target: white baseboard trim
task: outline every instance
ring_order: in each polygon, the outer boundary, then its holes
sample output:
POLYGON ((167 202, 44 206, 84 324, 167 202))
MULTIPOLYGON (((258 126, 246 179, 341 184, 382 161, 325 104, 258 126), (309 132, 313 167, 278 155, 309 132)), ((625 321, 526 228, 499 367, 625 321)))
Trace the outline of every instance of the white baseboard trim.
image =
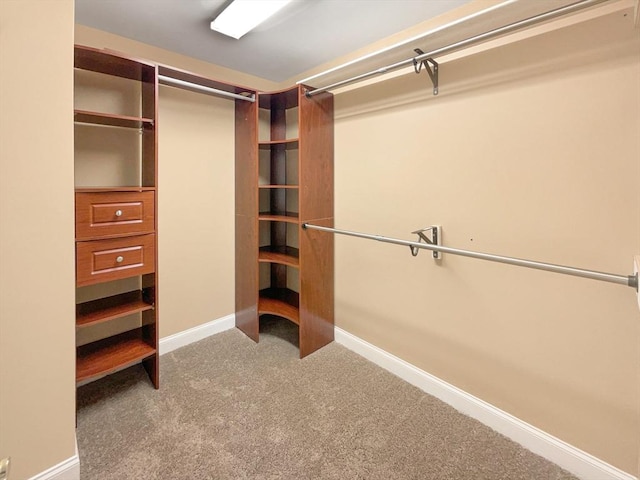
POLYGON ((208 337, 215 334, 231 329, 235 327, 235 314, 231 314, 226 316, 192 328, 160 339, 159 344, 160 356, 177 349, 208 337))
POLYGON ((64 461, 35 476, 32 477, 28 480, 80 480, 80 464, 77 446, 77 440, 76 443, 76 450, 75 455, 64 461))
POLYGON ((477 420, 518 443, 534 453, 556 464, 584 480, 639 480, 635 477, 573 446, 568 444, 466 392, 351 334, 335 326, 335 341, 424 391, 450 405, 459 411, 477 420))

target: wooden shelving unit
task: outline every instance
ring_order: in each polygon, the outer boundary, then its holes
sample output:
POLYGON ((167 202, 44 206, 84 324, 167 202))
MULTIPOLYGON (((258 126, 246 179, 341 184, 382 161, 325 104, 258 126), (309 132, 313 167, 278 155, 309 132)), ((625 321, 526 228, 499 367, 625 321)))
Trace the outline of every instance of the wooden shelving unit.
POLYGON ((97 286, 124 279, 136 278, 139 285, 138 289, 78 302, 76 306, 76 330, 80 332, 98 325, 106 326, 114 320, 129 316, 139 315, 138 326, 77 347, 76 382, 87 382, 142 361, 155 388, 159 388, 158 320, 158 286, 156 254, 157 250, 157 66, 101 50, 77 45, 75 49, 75 68, 131 80, 139 86, 140 116, 75 109, 74 122, 99 127, 105 126, 141 130, 142 136, 139 162, 140 180, 139 185, 76 187, 76 283, 78 287, 97 286))
POLYGON ((257 104, 247 105, 236 101, 236 325, 255 341, 259 341, 259 316, 263 314, 278 315, 299 325, 300 355, 304 357, 333 340, 333 273, 333 236, 301 228, 305 221, 333 227, 333 96, 328 93, 309 98, 305 97, 302 85, 278 92, 259 93, 257 104))

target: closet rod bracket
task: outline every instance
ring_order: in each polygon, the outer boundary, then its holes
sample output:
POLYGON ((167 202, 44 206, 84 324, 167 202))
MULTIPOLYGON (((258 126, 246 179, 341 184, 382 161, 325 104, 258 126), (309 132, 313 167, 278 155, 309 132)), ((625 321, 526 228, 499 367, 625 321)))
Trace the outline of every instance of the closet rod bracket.
MULTIPOLYGON (((414 69, 416 74, 420 73, 423 65, 432 82, 433 86, 433 95, 438 95, 438 90, 439 86, 438 81, 438 63, 432 58, 427 58, 419 61, 417 60, 418 56, 413 58, 414 69)), ((419 56, 425 54, 421 49, 417 48, 413 51, 419 56)))
MULTIPOLYGON (((412 234, 418 235, 418 244, 423 242, 430 245, 441 245, 441 241, 442 237, 441 232, 441 228, 440 224, 435 226, 431 226, 412 232, 412 234), (431 233, 431 239, 424 233, 430 231, 431 233)), ((434 259, 438 260, 442 259, 442 254, 440 251, 433 250, 432 255, 434 259)), ((414 246, 410 246, 411 253, 414 257, 418 255, 420 249, 414 246)))

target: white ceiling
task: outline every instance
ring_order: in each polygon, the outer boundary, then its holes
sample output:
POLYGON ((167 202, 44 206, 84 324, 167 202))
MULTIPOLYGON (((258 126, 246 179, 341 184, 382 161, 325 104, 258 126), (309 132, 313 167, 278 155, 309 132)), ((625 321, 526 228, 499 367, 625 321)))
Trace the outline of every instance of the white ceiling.
POLYGON ((229 0, 75 0, 76 23, 88 26, 270 80, 278 82, 293 78, 310 69, 469 2, 471 0, 295 0, 276 15, 237 41, 209 29, 210 22, 227 4, 229 0))

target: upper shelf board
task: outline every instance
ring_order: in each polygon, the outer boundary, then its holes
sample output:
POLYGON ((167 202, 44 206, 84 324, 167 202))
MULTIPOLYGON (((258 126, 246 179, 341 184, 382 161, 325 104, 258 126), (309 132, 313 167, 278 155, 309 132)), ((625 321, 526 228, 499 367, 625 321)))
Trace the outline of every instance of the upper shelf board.
POLYGON ((139 60, 133 59, 117 53, 79 45, 76 45, 74 49, 74 67, 77 68, 144 82, 155 84, 156 65, 139 60))

